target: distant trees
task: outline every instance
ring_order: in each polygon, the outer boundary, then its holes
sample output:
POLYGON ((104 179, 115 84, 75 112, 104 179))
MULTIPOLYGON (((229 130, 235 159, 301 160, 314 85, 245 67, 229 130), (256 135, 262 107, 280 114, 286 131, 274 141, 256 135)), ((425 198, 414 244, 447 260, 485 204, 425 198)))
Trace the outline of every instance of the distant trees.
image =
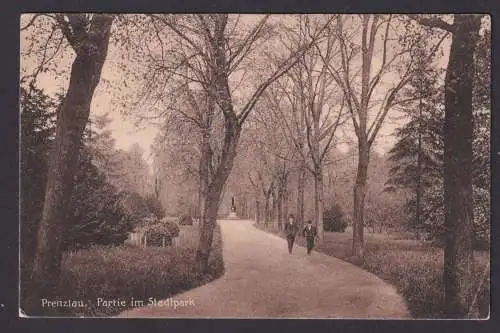
MULTIPOLYGON (((323 239, 324 187, 324 166, 327 154, 333 145, 336 132, 344 119, 344 96, 329 73, 328 68, 329 63, 337 52, 337 35, 329 34, 324 40, 315 42, 312 50, 304 54, 296 66, 288 72, 286 76, 277 83, 278 89, 274 95, 274 111, 283 122, 278 122, 282 128, 287 140, 291 143, 296 155, 301 163, 299 175, 299 192, 303 191, 305 171, 310 171, 314 181, 314 223, 318 229, 318 238, 321 243, 323 239)), ((324 24, 319 18, 301 15, 293 32, 288 36, 292 41, 292 45, 306 39, 309 32, 324 24)), ((340 16, 327 16, 322 19, 332 22, 341 19, 340 16)), ((298 208, 299 224, 303 222, 301 208, 298 208)), ((299 196, 298 205, 303 205, 302 192, 299 196)))
MULTIPOLYGON (((204 193, 204 209, 199 247, 197 253, 197 261, 201 270, 205 270, 207 266, 220 199, 225 185, 233 166, 239 141, 244 124, 255 105, 269 85, 285 74, 313 44, 315 40, 324 35, 324 26, 311 33, 310 39, 288 53, 266 73, 256 78, 259 83, 249 86, 250 94, 235 99, 232 95, 236 83, 233 74, 248 65, 249 58, 262 37, 268 34, 269 30, 267 23, 268 16, 263 17, 248 29, 242 29, 238 18, 224 14, 201 14, 199 15, 151 15, 152 22, 159 37, 160 52, 149 52, 152 73, 155 77, 158 72, 164 77, 158 87, 169 87, 176 91, 179 86, 193 86, 204 94, 211 102, 207 104, 208 109, 216 105, 223 118, 222 127, 215 141, 220 149, 217 159, 210 159, 208 139, 202 151, 200 166, 209 166, 210 174, 204 193), (165 57, 168 52, 171 56, 165 57)), ((169 111, 177 112, 176 107, 163 98, 169 111)), ((195 123, 200 123, 199 118, 184 114, 195 123)), ((210 131, 202 133, 210 138, 210 131)))
POLYGON ((272 111, 276 106, 269 101, 269 95, 267 94, 257 105, 253 115, 249 120, 242 139, 241 147, 243 151, 241 156, 242 160, 236 167, 243 168, 242 163, 250 163, 246 167, 246 173, 250 183, 257 191, 258 199, 262 200, 264 204, 264 219, 267 224, 277 222, 279 229, 286 219, 288 209, 287 205, 288 193, 288 178, 291 171, 295 164, 292 159, 294 154, 279 123, 282 119, 277 114, 272 111), (260 161, 256 166, 252 162, 256 160, 260 161))
MULTIPOLYGON (((158 195, 158 199, 162 204, 167 215, 190 215, 194 217, 200 217, 199 212, 203 203, 200 201, 201 181, 199 177, 200 156, 199 141, 201 135, 197 126, 179 116, 167 119, 160 127, 152 145, 153 169, 156 179, 156 186, 158 195)), ((185 111, 189 111, 188 106, 185 111)))
POLYGON ((326 210, 324 214, 324 231, 345 232, 347 225, 342 207, 338 204, 336 204, 331 208, 326 210))

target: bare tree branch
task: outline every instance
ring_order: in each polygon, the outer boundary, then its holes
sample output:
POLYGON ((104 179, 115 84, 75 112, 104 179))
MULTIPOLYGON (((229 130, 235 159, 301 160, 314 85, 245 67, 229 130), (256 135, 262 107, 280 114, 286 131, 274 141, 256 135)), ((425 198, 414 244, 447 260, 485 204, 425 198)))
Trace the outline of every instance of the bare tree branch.
POLYGON ((439 28, 449 32, 453 33, 455 29, 453 25, 446 22, 441 19, 437 18, 428 18, 413 14, 407 14, 408 17, 416 21, 420 24, 428 27, 435 28, 439 28))
POLYGON ((33 25, 36 20, 41 14, 34 14, 32 18, 30 20, 26 25, 21 27, 20 30, 21 31, 23 31, 27 29, 31 26, 33 25))
POLYGON ((300 59, 317 41, 320 37, 323 32, 329 24, 332 18, 330 18, 326 24, 321 28, 318 34, 308 43, 298 48, 298 50, 290 55, 271 75, 267 80, 260 84, 238 116, 240 127, 245 120, 255 104, 261 95, 269 85, 285 74, 288 70, 296 64, 300 59))

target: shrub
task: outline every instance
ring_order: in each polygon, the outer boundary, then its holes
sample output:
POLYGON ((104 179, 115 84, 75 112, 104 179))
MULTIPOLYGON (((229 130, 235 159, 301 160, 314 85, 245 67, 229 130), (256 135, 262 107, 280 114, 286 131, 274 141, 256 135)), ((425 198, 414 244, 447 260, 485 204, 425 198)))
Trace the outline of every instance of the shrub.
POLYGON ((126 211, 122 204, 122 198, 114 186, 107 182, 103 174, 92 164, 91 157, 85 149, 82 149, 79 168, 76 179, 70 205, 70 209, 67 218, 67 227, 63 246, 65 250, 74 250, 80 248, 85 248, 92 245, 121 245, 127 238, 129 233, 133 227, 131 216, 126 211))
POLYGON ((343 213, 342 208, 339 204, 335 204, 333 207, 325 211, 323 216, 324 222, 324 230, 327 231, 340 232, 344 232, 347 227, 347 222, 345 218, 343 213))
POLYGON ((473 187, 474 195, 473 216, 474 244, 475 248, 481 250, 485 250, 489 249, 490 245, 491 230, 490 221, 490 193, 488 190, 482 189, 478 187, 473 187))
POLYGON ((193 225, 193 218, 191 216, 187 215, 182 215, 179 219, 179 225, 193 225))
POLYGON ((163 246, 164 241, 166 246, 171 245, 174 238, 179 236, 180 231, 179 226, 175 223, 170 222, 165 220, 161 220, 161 221, 154 224, 150 225, 145 228, 144 233, 147 241, 147 245, 152 246, 163 246))
MULTIPOLYGON (((151 247, 145 248, 133 246, 106 247, 100 246, 95 246, 88 249, 64 253, 61 270, 61 277, 57 293, 61 299, 80 299, 85 301, 85 308, 71 307, 65 307, 45 308, 43 315, 60 316, 75 316, 98 317, 114 315, 131 308, 130 299, 143 300, 146 304, 149 297, 160 299, 171 297, 179 293, 199 286, 209 282, 221 276, 224 271, 222 252, 222 241, 218 225, 214 231, 213 249, 210 253, 208 271, 201 273, 197 270, 195 258, 199 236, 198 228, 193 229, 193 233, 188 236, 193 239, 178 246, 165 248, 151 247), (126 300, 126 306, 97 306, 96 301, 98 297, 109 299, 126 300)), ((21 306, 30 300, 28 294, 22 301, 21 306)))
POLYGON ((150 213, 157 217, 159 219, 161 219, 165 217, 165 211, 161 203, 157 198, 155 195, 151 194, 145 197, 145 203, 150 213))
POLYGON ((126 210, 127 214, 131 216, 135 224, 140 224, 141 220, 151 214, 149 209, 143 196, 136 192, 124 192, 122 202, 123 205, 126 210))

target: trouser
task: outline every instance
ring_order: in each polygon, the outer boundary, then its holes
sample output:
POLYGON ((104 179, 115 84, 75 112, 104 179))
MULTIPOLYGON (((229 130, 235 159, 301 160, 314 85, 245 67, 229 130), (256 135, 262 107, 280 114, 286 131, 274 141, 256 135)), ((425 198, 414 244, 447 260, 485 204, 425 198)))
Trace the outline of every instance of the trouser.
POLYGON ((289 253, 292 253, 292 250, 295 238, 295 235, 287 235, 288 249, 289 253))
POLYGON ((307 239, 306 237, 307 245, 307 253, 310 254, 312 249, 314 246, 314 238, 312 238, 308 237, 307 239))

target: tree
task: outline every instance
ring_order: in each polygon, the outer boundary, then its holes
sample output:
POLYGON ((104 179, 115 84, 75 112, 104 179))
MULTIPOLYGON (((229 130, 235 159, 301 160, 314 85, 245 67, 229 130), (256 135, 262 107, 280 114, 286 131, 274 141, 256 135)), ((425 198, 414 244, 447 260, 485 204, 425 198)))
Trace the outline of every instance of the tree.
POLYGON ((284 57, 277 67, 273 68, 270 75, 266 75, 247 97, 240 98, 240 102, 236 104, 232 94, 230 75, 240 68, 241 64, 248 60, 249 55, 266 29, 267 16, 265 16, 247 32, 243 33, 237 29, 238 20, 229 19, 228 14, 198 15, 154 15, 153 19, 173 34, 175 42, 169 53, 174 56, 166 60, 164 48, 157 56, 162 60, 152 59, 167 78, 166 82, 181 82, 181 85, 192 84, 196 85, 205 92, 207 96, 213 99, 223 115, 223 126, 219 143, 220 153, 213 166, 213 172, 205 193, 205 204, 199 243, 196 258, 200 270, 206 270, 213 237, 219 203, 225 184, 233 165, 243 125, 259 99, 268 86, 287 72, 324 32, 324 27, 312 34, 312 39, 284 57))
POLYGON ((200 185, 199 163, 200 155, 199 142, 201 134, 196 125, 180 117, 177 119, 171 119, 163 124, 158 133, 152 146, 153 161, 153 165, 154 172, 157 178, 159 198, 169 215, 184 215, 188 214, 199 217, 201 183, 200 185), (198 192, 198 198, 193 195, 193 191, 198 192))
MULTIPOLYGON (((436 69, 425 75, 418 74, 410 83, 404 94, 413 95, 418 93, 420 80, 424 82, 425 91, 434 93, 426 93, 422 101, 415 101, 401 107, 410 120, 395 132, 399 139, 390 152, 391 170, 389 179, 386 185, 386 190, 396 190, 400 193, 406 189, 416 192, 418 182, 418 174, 420 170, 421 201, 419 205, 416 199, 416 193, 406 202, 406 208, 409 218, 409 226, 417 231, 427 232, 426 236, 441 245, 444 240, 444 217, 443 184, 444 180, 443 167, 443 154, 444 140, 443 133, 444 111, 444 84, 438 84, 436 69), (416 222, 418 207, 421 213, 420 219, 416 222), (419 152, 420 154, 421 167, 417 169, 419 152)), ((489 190, 489 115, 490 111, 489 98, 489 81, 490 59, 489 32, 486 28, 480 37, 475 57, 476 71, 474 78, 473 107, 474 128, 473 133, 473 163, 474 247, 480 249, 487 249, 489 245, 489 199, 486 194, 489 190)))
POLYGON ((421 34, 418 38, 417 46, 412 50, 411 56, 415 59, 416 65, 415 74, 401 94, 410 102, 401 103, 400 107, 409 121, 401 128, 396 131, 396 136, 400 139, 389 152, 389 159, 392 163, 389 179, 385 190, 391 190, 395 188, 406 188, 411 190, 415 193, 414 198, 407 204, 407 209, 410 214, 408 221, 410 227, 415 230, 418 238, 433 210, 437 208, 424 201, 428 191, 442 176, 442 122, 443 108, 441 88, 439 81, 439 71, 434 68, 433 59, 427 54, 430 50, 425 35, 421 34), (425 206, 429 209, 424 211, 425 206))
MULTIPOLYGON (((353 239, 352 252, 353 256, 361 258, 364 256, 364 238, 363 234, 364 218, 364 210, 371 149, 389 111, 402 100, 398 99, 399 93, 415 73, 415 65, 412 58, 405 62, 405 57, 414 46, 414 41, 401 43, 401 47, 394 46, 390 48, 390 42, 393 38, 390 33, 390 27, 394 23, 392 15, 385 16, 376 14, 377 15, 359 15, 359 24, 353 17, 351 21, 343 19, 338 20, 335 32, 340 42, 340 68, 334 68, 330 63, 328 67, 330 73, 344 92, 348 109, 350 114, 358 144, 358 165, 355 184, 353 190, 354 212, 353 239), (399 64, 399 77, 391 87, 387 89, 382 87, 383 78, 389 73, 394 73, 394 67, 399 64), (354 33, 346 28, 346 23, 352 27, 361 26, 361 46, 350 41, 357 39, 354 33), (376 72, 372 73, 374 55, 377 48, 381 54, 381 62, 376 72), (360 74, 359 76, 353 66, 357 62, 361 63, 360 74), (380 102, 373 101, 376 90, 382 97, 380 102), (374 116, 369 116, 376 105, 379 109, 374 116)), ((436 43, 430 54, 434 53, 442 41, 444 37, 436 43)))
MULTIPOLYGON (((303 162, 302 168, 310 172, 314 180, 314 222, 318 230, 318 238, 321 243, 323 239, 324 183, 323 170, 327 154, 332 146, 337 129, 343 119, 343 95, 336 94, 334 81, 328 73, 327 65, 335 53, 336 35, 330 34, 323 43, 316 42, 313 49, 302 57, 297 66, 292 69, 284 79, 289 79, 292 84, 275 84, 280 86, 278 91, 272 95, 275 106, 271 108, 278 116, 281 121, 283 129, 289 141, 293 143, 297 154, 303 162), (292 121, 287 121, 290 117, 283 111, 291 109, 292 121), (299 120, 294 116, 299 113, 299 120), (286 102, 283 106, 282 99, 286 102)), ((289 37, 296 43, 301 43, 306 37, 310 30, 314 30, 316 25, 321 25, 321 21, 312 19, 307 16, 301 16, 298 23, 297 32, 289 37)), ((299 171, 299 205, 303 205, 303 199, 304 175, 299 171)), ((333 20, 332 16, 328 19, 333 20)))
POLYGON ((264 197, 265 203, 265 218, 266 224, 271 221, 274 225, 275 222, 280 229, 285 220, 288 209, 286 202, 288 197, 288 178, 293 166, 292 156, 294 155, 293 149, 287 140, 283 140, 284 134, 280 125, 281 120, 278 114, 274 112, 269 112, 276 106, 269 100, 267 92, 256 106, 255 112, 249 120, 245 129, 244 137, 241 140, 240 146, 245 151, 238 153, 238 159, 246 159, 249 167, 247 172, 250 182, 250 186, 256 187, 260 193, 259 197, 264 197), (256 160, 260 162, 256 165, 252 162, 256 160))
POLYGON ((439 18, 428 18, 416 17, 417 21, 424 25, 445 30, 452 34, 452 40, 445 82, 444 156, 444 175, 445 241, 444 268, 445 304, 447 315, 453 318, 460 318, 468 315, 472 299, 473 263, 473 207, 472 170, 473 154, 472 150, 473 126, 473 104, 474 56, 481 25, 481 15, 467 15, 455 14, 451 24, 439 18))
POLYGON ((42 211, 48 165, 48 153, 52 144, 55 131, 55 114, 56 102, 45 94, 42 90, 32 87, 31 92, 22 87, 20 91, 20 176, 20 244, 21 250, 20 254, 21 270, 23 277, 23 281, 27 281, 30 273, 36 245, 36 234, 40 217, 42 211))
POLYGON ((32 281, 39 296, 47 296, 53 294, 59 280, 61 265, 61 247, 63 240, 64 221, 67 214, 73 186, 73 178, 76 174, 80 141, 89 116, 90 106, 95 88, 99 82, 101 72, 107 53, 111 27, 114 16, 102 14, 87 15, 83 14, 56 14, 55 18, 57 25, 76 54, 72 67, 70 80, 68 89, 63 101, 57 111, 56 131, 54 143, 50 157, 51 164, 48 171, 47 184, 41 221, 38 231, 36 251, 34 260, 32 281))

